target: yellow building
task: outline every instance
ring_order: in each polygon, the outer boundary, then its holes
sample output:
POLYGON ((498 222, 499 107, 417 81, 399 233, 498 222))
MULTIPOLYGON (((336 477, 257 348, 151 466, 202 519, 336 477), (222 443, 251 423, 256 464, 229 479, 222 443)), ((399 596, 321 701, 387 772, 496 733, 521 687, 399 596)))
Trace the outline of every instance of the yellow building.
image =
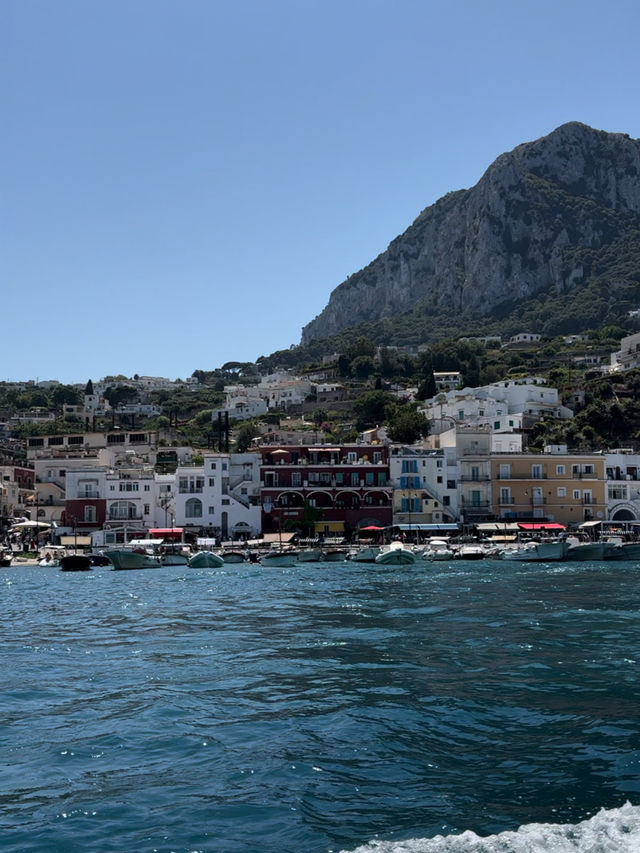
POLYGON ((591 454, 569 454, 564 446, 558 446, 544 453, 491 454, 491 475, 492 507, 496 518, 503 520, 543 520, 559 522, 566 525, 577 524, 590 520, 606 519, 605 462, 603 455, 591 454))

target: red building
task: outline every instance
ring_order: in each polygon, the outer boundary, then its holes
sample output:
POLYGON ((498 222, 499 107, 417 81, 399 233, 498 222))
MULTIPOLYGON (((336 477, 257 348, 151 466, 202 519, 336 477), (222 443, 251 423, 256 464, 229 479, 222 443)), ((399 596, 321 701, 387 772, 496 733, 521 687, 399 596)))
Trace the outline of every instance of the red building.
POLYGON ((298 446, 263 446, 258 449, 262 457, 261 472, 262 529, 265 533, 289 530, 302 524, 312 524, 316 535, 334 536, 343 535, 348 537, 359 528, 371 525, 383 527, 392 524, 392 488, 390 484, 388 447, 381 445, 347 445, 343 446, 302 445, 298 446))

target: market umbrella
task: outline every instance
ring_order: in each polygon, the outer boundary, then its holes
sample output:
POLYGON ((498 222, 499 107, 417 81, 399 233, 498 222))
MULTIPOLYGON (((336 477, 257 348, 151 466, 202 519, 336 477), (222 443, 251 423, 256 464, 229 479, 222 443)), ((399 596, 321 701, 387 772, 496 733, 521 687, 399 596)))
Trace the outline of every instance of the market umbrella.
POLYGON ((48 528, 52 526, 49 523, 32 520, 27 520, 14 524, 11 529, 14 530, 20 529, 37 528, 48 528))

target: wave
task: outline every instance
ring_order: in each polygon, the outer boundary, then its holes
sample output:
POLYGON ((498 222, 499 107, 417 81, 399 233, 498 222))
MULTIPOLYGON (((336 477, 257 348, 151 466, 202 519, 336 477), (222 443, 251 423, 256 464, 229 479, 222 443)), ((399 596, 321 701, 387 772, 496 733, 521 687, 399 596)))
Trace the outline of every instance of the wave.
POLYGON ((577 824, 534 823, 521 826, 517 831, 508 831, 482 838, 471 831, 466 831, 459 835, 439 836, 401 841, 372 841, 356 849, 353 853, 638 853, 640 849, 640 806, 634 806, 627 802, 621 808, 603 809, 591 818, 577 824))

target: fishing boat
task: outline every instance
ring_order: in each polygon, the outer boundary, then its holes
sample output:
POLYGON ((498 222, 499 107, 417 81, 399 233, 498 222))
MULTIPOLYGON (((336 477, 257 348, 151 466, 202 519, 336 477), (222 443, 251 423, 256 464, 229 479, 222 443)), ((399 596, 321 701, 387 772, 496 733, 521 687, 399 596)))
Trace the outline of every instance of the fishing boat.
POLYGON ((188 559, 188 566, 191 568, 218 568, 224 565, 225 561, 221 556, 211 551, 202 550, 195 553, 188 559))
POLYGON ((389 545, 382 548, 375 559, 375 564, 388 565, 407 565, 415 563, 416 559, 416 555, 411 549, 406 547, 401 541, 392 541, 389 545))
POLYGON ((224 561, 225 564, 246 562, 249 559, 246 551, 238 549, 229 549, 225 548, 219 552, 224 561))
POLYGON ((184 566, 188 564, 190 556, 190 549, 182 543, 163 542, 159 547, 158 552, 161 565, 165 566, 172 565, 179 565, 184 566))

